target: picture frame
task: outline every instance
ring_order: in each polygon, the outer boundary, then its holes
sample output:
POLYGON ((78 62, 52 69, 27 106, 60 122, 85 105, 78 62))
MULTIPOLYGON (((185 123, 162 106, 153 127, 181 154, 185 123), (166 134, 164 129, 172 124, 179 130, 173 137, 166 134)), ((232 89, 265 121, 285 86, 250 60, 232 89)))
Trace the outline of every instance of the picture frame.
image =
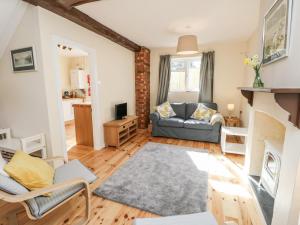
POLYGON ((290 32, 291 28, 292 8, 293 0, 276 0, 273 5, 267 13, 264 18, 263 39, 263 65, 267 65, 284 58, 288 56, 289 50, 290 32))
POLYGON ((24 72, 35 71, 36 69, 35 53, 34 48, 33 46, 29 47, 23 48, 12 50, 11 49, 11 54, 13 71, 16 72, 24 72))

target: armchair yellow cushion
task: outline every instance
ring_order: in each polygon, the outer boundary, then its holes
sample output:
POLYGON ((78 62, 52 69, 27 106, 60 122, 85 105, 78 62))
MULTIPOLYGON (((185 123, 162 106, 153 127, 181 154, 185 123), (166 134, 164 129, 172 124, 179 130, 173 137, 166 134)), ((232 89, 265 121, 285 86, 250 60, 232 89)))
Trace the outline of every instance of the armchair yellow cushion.
POLYGON ((54 173, 54 169, 43 160, 39 158, 31 156, 21 151, 17 151, 13 157, 10 162, 5 165, 4 169, 7 174, 25 187, 30 190, 34 190, 42 188, 49 186, 53 184, 54 173))

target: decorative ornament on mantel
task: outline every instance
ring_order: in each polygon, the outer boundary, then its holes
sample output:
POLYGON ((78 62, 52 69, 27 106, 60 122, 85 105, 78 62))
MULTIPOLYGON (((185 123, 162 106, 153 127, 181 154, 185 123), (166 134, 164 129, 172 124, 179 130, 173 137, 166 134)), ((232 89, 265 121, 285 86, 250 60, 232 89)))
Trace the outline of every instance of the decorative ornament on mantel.
POLYGON ((262 64, 262 61, 260 60, 258 55, 254 55, 253 57, 249 57, 245 58, 244 63, 245 64, 250 66, 254 69, 255 73, 255 79, 253 84, 253 88, 264 88, 264 83, 262 82, 260 72, 262 64))
POLYGON ((182 55, 188 55, 195 54, 199 52, 198 45, 197 36, 193 35, 185 35, 180 37, 179 36, 177 47, 177 54, 182 55))

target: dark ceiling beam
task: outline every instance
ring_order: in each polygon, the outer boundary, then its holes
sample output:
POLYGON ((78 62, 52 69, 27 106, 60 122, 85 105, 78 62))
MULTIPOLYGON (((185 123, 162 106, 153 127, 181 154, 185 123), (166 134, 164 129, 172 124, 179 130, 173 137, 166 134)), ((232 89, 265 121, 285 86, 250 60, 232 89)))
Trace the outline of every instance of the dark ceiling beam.
POLYGON ((68 9, 71 9, 72 7, 88 3, 96 1, 101 1, 99 0, 56 0, 57 2, 61 4, 68 9))
POLYGON ((128 49, 135 52, 139 52, 142 47, 132 41, 121 35, 92 18, 74 7, 70 9, 66 9, 63 5, 53 0, 22 0, 36 6, 39 6, 50 11, 67 19, 81 26, 102 36, 128 49))

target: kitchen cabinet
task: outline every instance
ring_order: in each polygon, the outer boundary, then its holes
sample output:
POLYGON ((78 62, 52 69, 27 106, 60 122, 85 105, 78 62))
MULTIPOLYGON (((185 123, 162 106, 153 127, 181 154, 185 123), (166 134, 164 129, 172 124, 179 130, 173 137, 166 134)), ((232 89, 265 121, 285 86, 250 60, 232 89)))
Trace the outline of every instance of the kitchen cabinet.
POLYGON ((79 104, 83 102, 83 99, 77 98, 73 98, 75 99, 63 99, 63 110, 64 118, 64 122, 73 121, 74 119, 74 113, 73 104, 79 104))
POLYGON ((75 70, 71 70, 71 85, 72 89, 85 89, 87 84, 86 77, 86 72, 83 70, 77 69, 73 69, 75 70))

